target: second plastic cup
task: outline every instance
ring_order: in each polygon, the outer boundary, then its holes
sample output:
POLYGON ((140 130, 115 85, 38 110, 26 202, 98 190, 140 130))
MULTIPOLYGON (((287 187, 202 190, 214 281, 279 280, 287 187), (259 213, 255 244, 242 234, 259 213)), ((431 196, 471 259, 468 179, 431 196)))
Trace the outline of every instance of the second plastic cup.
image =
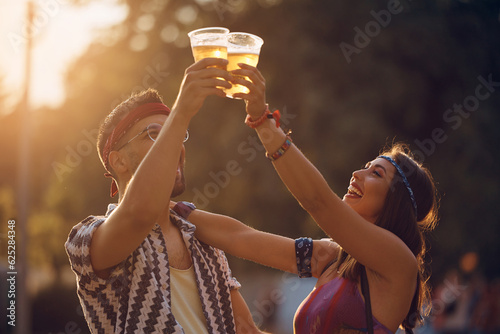
MULTIPOLYGON (((261 48, 264 42, 261 38, 255 35, 247 33, 236 32, 227 34, 227 58, 228 62, 227 69, 229 71, 235 70, 241 68, 236 64, 243 63, 253 66, 257 65, 261 48)), ((250 91, 245 86, 232 84, 234 85, 231 89, 225 89, 226 96, 234 99, 233 94, 238 93, 247 93, 250 91)), ((243 78, 249 80, 248 76, 243 78)))

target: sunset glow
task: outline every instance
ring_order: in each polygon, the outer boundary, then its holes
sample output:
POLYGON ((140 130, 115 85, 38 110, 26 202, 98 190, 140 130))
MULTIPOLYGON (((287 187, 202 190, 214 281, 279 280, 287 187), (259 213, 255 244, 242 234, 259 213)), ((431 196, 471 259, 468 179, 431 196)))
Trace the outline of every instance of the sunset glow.
POLYGON ((35 1, 35 12, 33 26, 29 27, 27 23, 27 14, 28 0, 18 1, 0 2, 1 17, 0 26, 3 37, 0 44, 3 51, 0 55, 0 75, 3 79, 1 88, 5 93, 10 95, 9 102, 12 106, 18 103, 23 90, 25 71, 26 44, 29 30, 33 35, 31 102, 34 106, 48 105, 55 106, 61 103, 64 99, 65 94, 63 84, 64 74, 69 64, 84 51, 93 40, 101 31, 122 21, 127 15, 127 8, 120 5, 115 1, 92 2, 88 5, 74 6, 63 0, 43 1, 35 1))

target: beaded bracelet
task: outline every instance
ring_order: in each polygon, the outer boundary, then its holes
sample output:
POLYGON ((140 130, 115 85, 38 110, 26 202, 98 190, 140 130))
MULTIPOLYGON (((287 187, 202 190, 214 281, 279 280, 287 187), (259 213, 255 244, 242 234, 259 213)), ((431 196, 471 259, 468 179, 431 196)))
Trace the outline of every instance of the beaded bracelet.
POLYGON ((254 129, 261 125, 266 119, 270 119, 274 118, 276 122, 276 127, 280 127, 280 123, 279 121, 281 116, 279 110, 275 110, 272 114, 269 110, 269 107, 266 103, 266 109, 265 111, 257 120, 253 121, 251 120, 251 116, 247 115, 245 119, 245 124, 251 128, 254 129))
POLYGON ((285 152, 289 149, 292 143, 292 140, 288 133, 285 140, 285 141, 281 147, 274 153, 272 154, 268 154, 270 153, 266 152, 266 156, 269 160, 274 161, 278 159, 282 156, 283 156, 285 152))
POLYGON ((300 278, 312 277, 311 267, 311 263, 313 248, 313 239, 309 238, 302 237, 295 240, 295 248, 297 263, 298 274, 300 278))

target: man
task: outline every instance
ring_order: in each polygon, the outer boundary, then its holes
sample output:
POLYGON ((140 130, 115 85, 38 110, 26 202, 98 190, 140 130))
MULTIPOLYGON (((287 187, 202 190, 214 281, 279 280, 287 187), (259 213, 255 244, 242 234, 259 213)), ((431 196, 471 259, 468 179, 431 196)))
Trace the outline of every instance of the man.
POLYGON ((133 96, 115 108, 101 126, 98 143, 100 157, 112 180, 112 195, 119 193, 119 205, 110 204, 105 217, 90 216, 73 228, 65 245, 72 268, 77 277, 78 293, 90 330, 96 333, 260 333, 253 322, 247 306, 238 290, 240 285, 231 275, 224 253, 198 241, 194 236, 195 227, 186 220, 194 206, 180 202, 170 211, 170 199, 182 193, 185 189, 183 169, 185 152, 183 142, 187 137, 187 128, 192 117, 198 112, 208 95, 226 96, 220 87, 230 88, 231 75, 223 69, 228 62, 222 59, 208 58, 195 63, 187 69, 176 100, 171 111, 164 104, 156 91, 149 90, 133 96))

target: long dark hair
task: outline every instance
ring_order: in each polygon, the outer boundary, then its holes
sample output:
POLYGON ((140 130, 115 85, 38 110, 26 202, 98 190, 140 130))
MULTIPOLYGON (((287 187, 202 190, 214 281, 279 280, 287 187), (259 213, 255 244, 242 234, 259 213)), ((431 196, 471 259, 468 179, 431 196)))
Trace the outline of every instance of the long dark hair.
MULTIPOLYGON (((413 191, 418 210, 416 215, 407 189, 398 173, 396 173, 392 181, 381 213, 374 224, 392 232, 404 242, 416 257, 418 263, 419 271, 416 290, 408 313, 401 325, 407 332, 411 332, 413 328, 421 322, 423 315, 427 315, 430 310, 427 306, 430 298, 430 291, 427 284, 428 272, 425 261, 425 257, 427 249, 425 239, 425 232, 432 230, 437 222, 438 196, 432 175, 428 169, 417 162, 413 157, 407 145, 401 143, 397 143, 386 149, 380 154, 392 157, 402 169, 413 191)), ((343 250, 341 250, 336 266, 343 278, 359 281, 361 270, 361 264, 355 259, 343 250)))

